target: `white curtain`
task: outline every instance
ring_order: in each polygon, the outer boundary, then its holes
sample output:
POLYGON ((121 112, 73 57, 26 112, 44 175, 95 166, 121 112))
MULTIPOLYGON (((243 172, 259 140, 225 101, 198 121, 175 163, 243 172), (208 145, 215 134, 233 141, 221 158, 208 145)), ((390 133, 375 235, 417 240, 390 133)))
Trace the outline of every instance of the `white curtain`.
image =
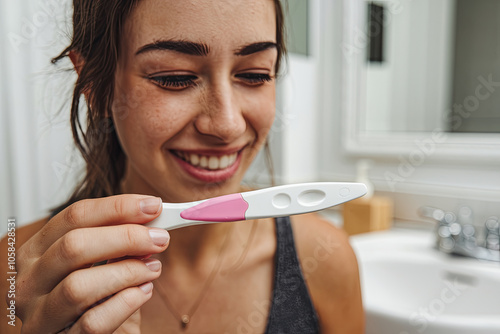
POLYGON ((59 66, 52 65, 49 60, 61 51, 68 42, 70 30, 68 24, 71 18, 71 0, 0 0, 0 158, 1 162, 0 177, 0 235, 5 234, 8 218, 15 218, 19 227, 47 215, 50 208, 63 201, 74 186, 81 166, 72 144, 68 120, 72 84, 75 78, 74 73, 63 70, 70 67, 69 61, 65 61, 59 66))

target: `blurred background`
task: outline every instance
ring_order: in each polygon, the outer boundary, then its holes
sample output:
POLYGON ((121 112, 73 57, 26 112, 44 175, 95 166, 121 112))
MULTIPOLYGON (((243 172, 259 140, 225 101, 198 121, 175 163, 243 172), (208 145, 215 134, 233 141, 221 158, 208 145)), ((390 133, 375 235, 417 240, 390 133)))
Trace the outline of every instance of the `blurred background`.
MULTIPOLYGON (((2 162, 0 172, 0 210, 3 222, 9 217, 15 218, 19 226, 46 216, 49 209, 67 197, 79 174, 81 166, 72 145, 69 124, 69 103, 71 96, 71 86, 75 79, 74 74, 64 69, 70 66, 69 61, 56 67, 49 61, 60 52, 68 41, 71 13, 71 2, 64 0, 23 0, 14 2, 8 1, 0 2, 0 126, 0 158, 2 162)), ((1 231, 5 232, 6 224, 1 223, 1 231)))
MULTIPOLYGON (((479 223, 484 217, 500 214, 500 58, 499 0, 396 0, 392 1, 288 0, 290 52, 285 74, 279 81, 276 120, 270 136, 277 183, 313 181, 353 181, 357 179, 359 160, 369 159, 367 175, 377 194, 389 198, 394 202, 395 220, 418 223, 424 220, 418 213, 418 208, 431 205, 448 211, 466 205, 472 209, 479 223)), ((83 165, 72 144, 68 121, 71 88, 75 78, 68 60, 56 66, 49 63, 67 44, 70 32, 71 4, 66 0, 1 0, 0 5, 0 190, 1 234, 5 233, 7 218, 16 218, 19 226, 47 215, 49 209, 65 200, 80 176, 83 165)), ((247 175, 248 183, 263 185, 270 183, 261 158, 247 175)))

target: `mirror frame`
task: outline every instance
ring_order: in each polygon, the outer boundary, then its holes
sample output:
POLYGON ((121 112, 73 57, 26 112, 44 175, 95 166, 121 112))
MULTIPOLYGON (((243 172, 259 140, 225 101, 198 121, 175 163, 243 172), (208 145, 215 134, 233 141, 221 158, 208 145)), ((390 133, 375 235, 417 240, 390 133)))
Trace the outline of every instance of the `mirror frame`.
POLYGON ((344 149, 347 154, 354 156, 385 157, 397 157, 401 155, 408 155, 416 159, 443 160, 461 160, 474 163, 495 162, 500 164, 500 133, 456 133, 442 132, 437 129, 431 132, 417 132, 407 133, 403 132, 371 133, 363 132, 361 126, 363 122, 364 112, 361 107, 365 105, 366 85, 364 66, 367 38, 365 31, 365 0, 343 0, 343 39, 341 47, 343 56, 343 66, 342 81, 343 85, 342 102, 344 129, 342 136, 344 149))

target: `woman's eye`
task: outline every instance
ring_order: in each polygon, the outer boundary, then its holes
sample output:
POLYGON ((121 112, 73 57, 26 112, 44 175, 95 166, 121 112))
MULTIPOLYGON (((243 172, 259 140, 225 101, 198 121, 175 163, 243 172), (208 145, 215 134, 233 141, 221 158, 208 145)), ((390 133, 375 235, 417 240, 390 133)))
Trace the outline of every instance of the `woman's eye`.
POLYGON ((262 73, 242 73, 235 76, 237 77, 252 85, 257 85, 262 84, 266 82, 272 81, 272 77, 268 74, 262 73))
POLYGON ((164 88, 171 89, 181 89, 196 85, 195 81, 198 77, 191 75, 162 75, 160 76, 154 76, 150 78, 154 83, 164 88))

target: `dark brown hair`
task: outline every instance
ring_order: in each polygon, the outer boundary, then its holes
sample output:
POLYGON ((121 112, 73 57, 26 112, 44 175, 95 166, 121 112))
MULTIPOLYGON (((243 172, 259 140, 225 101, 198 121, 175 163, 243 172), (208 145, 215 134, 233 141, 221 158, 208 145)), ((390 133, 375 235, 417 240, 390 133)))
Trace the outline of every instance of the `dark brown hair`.
MULTIPOLYGON (((140 0, 73 0, 73 32, 70 44, 56 57, 51 60, 54 63, 74 52, 80 55, 83 59, 75 86, 72 99, 70 121, 74 140, 86 163, 86 173, 67 202, 54 210, 56 212, 81 199, 104 197, 120 193, 120 183, 124 175, 126 157, 120 145, 110 116, 114 95, 114 77, 120 50, 120 40, 124 23, 140 0), (83 94, 87 101, 86 123, 84 127, 79 115, 80 103, 83 94)), ((276 75, 278 73, 283 57, 286 52, 284 24, 284 16, 281 0, 272 0, 275 6, 276 18, 277 50, 276 75)))

